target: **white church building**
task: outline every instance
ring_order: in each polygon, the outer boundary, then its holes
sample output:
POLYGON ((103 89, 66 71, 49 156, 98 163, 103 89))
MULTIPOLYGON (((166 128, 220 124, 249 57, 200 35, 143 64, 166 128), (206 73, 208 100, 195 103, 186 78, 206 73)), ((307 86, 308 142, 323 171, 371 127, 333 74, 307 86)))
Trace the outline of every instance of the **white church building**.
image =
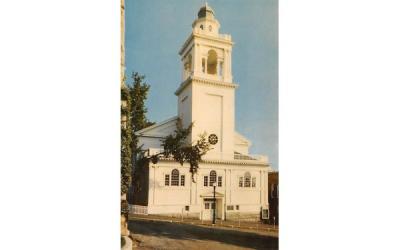
POLYGON ((233 80, 231 66, 233 42, 230 35, 219 33, 220 24, 214 15, 213 9, 207 4, 198 11, 198 18, 192 23, 192 31, 179 51, 182 63, 182 81, 175 92, 177 99, 177 116, 173 117, 137 132, 139 143, 150 155, 162 152, 161 139, 175 132, 178 116, 185 128, 193 123, 190 140, 194 142, 199 139, 199 134, 206 132, 212 148, 203 158, 199 165, 198 173, 194 175, 195 182, 192 181, 188 162, 182 166, 172 159, 161 158, 155 165, 150 161, 145 168, 146 174, 142 181, 143 188, 135 191, 135 204, 147 207, 147 214, 187 216, 198 218, 204 220, 211 220, 213 215, 214 203, 213 185, 216 185, 216 218, 226 220, 233 219, 239 216, 243 218, 260 218, 261 211, 268 209, 268 172, 272 171, 267 156, 248 155, 251 143, 246 137, 235 130, 235 91, 238 86, 233 80))

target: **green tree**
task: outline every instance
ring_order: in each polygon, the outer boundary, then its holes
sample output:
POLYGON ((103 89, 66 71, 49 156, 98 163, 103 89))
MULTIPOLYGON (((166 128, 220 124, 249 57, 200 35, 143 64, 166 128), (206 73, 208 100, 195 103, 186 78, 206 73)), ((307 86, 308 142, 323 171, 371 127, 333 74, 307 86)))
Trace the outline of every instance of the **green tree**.
MULTIPOLYGON (((131 182, 132 188, 139 188, 139 180, 143 174, 143 168, 141 162, 138 158, 142 153, 141 145, 138 145, 138 137, 135 133, 140 130, 149 126, 153 125, 154 123, 149 121, 146 116, 147 110, 145 103, 150 87, 145 81, 145 76, 135 72, 132 75, 132 83, 127 85, 129 90, 130 106, 130 129, 132 140, 131 146, 132 154, 132 158, 131 171, 132 177, 131 182)), ((130 189, 129 201, 132 201, 133 191, 134 190, 130 189)))
MULTIPOLYGON (((121 87, 121 171, 120 175, 121 179, 121 196, 125 196, 128 191, 131 181, 132 152, 132 135, 130 131, 130 124, 131 120, 130 117, 131 103, 131 99, 129 94, 129 90, 124 83, 121 87)), ((128 205, 126 200, 122 198, 121 203, 121 215, 124 215, 127 219, 128 213, 128 205)))
POLYGON ((147 111, 145 104, 150 87, 144 80, 145 76, 135 72, 132 75, 133 82, 128 86, 131 98, 131 124, 133 133, 154 124, 155 123, 149 121, 146 117, 147 111))
MULTIPOLYGON (((144 81, 145 76, 141 75, 137 72, 133 72, 132 77, 132 82, 129 84, 125 84, 125 80, 121 88, 121 195, 128 193, 130 187, 138 176, 135 172, 136 164, 136 157, 140 151, 140 145, 138 145, 138 138, 134 133, 154 123, 148 121, 146 117, 147 109, 145 103, 150 86, 144 81)), ((127 217, 127 203, 125 200, 121 206, 121 213, 124 213, 127 217)))
POLYGON ((206 138, 206 133, 199 135, 199 139, 193 143, 188 141, 188 137, 191 133, 193 124, 189 124, 188 128, 183 128, 181 120, 178 118, 176 125, 177 129, 176 129, 174 134, 168 135, 166 138, 162 139, 162 145, 164 149, 163 155, 167 158, 171 156, 178 162, 182 165, 186 162, 190 164, 190 172, 192 176, 192 181, 195 182, 194 178, 194 174, 196 174, 199 167, 199 164, 202 159, 202 156, 206 154, 211 148, 209 143, 206 138))

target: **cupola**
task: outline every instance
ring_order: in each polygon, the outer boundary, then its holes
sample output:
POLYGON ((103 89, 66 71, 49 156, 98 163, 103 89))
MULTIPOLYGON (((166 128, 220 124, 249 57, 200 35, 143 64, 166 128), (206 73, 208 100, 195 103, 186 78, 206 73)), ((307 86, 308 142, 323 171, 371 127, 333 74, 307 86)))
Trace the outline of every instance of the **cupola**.
POLYGON ((209 6, 207 2, 206 2, 205 6, 201 7, 198 13, 198 18, 208 18, 206 17, 214 18, 214 10, 209 6))

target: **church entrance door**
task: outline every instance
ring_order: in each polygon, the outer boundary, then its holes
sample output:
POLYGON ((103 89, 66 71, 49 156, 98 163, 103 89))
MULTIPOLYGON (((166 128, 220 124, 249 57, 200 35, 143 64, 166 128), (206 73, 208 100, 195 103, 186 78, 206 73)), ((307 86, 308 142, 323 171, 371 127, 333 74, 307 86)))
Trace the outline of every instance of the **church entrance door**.
MULTIPOLYGON (((213 215, 215 207, 215 205, 213 199, 204 199, 203 216, 203 220, 211 220, 213 219, 213 215)), ((215 212, 216 218, 218 218, 218 212, 217 208, 215 212)), ((216 199, 217 206, 218 208, 218 199, 216 199)))

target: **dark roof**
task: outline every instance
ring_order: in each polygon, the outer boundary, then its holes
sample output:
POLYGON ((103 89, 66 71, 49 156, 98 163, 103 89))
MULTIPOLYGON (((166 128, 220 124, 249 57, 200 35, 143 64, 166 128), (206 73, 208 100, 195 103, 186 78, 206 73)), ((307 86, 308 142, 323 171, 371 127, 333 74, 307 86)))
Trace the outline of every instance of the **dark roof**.
POLYGON ((210 17, 214 17, 214 12, 212 8, 206 3, 206 5, 200 8, 199 12, 198 13, 198 18, 210 17))

